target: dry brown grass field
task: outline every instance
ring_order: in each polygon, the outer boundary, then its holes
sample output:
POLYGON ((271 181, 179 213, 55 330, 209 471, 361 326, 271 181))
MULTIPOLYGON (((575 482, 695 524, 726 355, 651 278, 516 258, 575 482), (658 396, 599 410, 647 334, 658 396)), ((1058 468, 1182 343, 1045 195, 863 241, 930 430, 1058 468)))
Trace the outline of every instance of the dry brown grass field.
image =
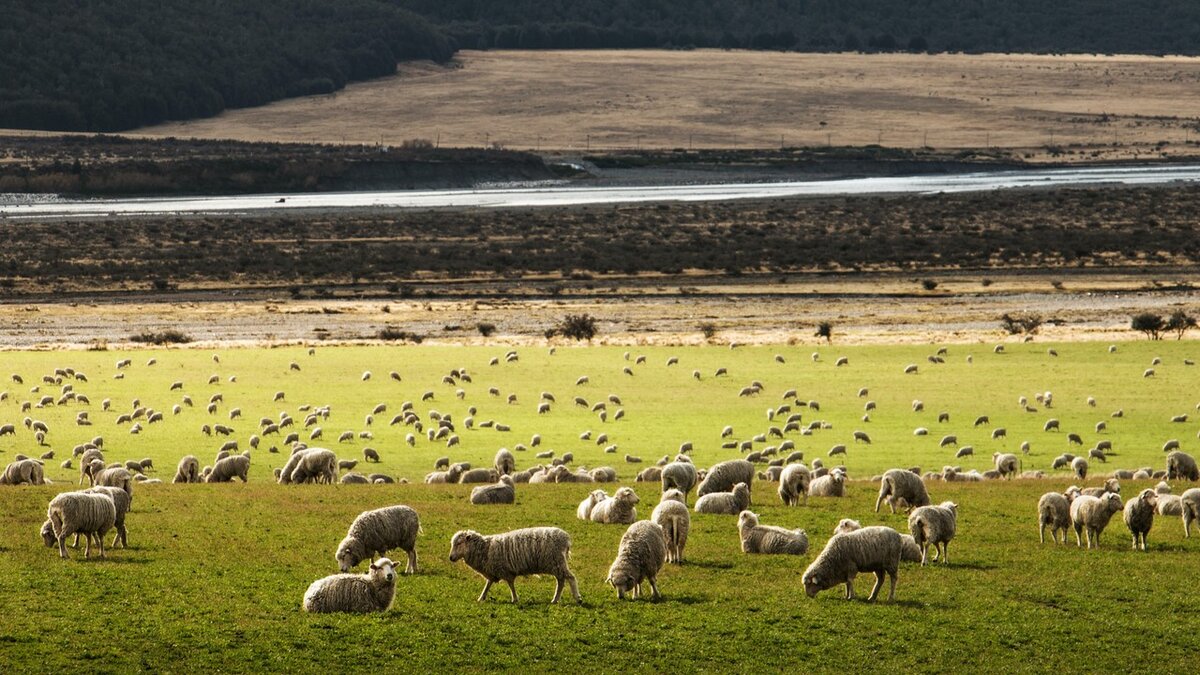
POLYGON ((451 65, 402 64, 396 77, 352 85, 337 94, 288 100, 257 108, 230 111, 211 119, 166 124, 141 130, 145 135, 256 140, 389 143, 419 138, 450 146, 502 145, 509 148, 578 151, 635 148, 760 148, 821 145, 956 148, 1000 148, 1034 159, 1046 156, 1045 146, 1076 147, 1076 159, 1140 159, 1197 154, 1200 137, 1200 59, 1183 57, 1110 56, 823 54, 723 51, 633 51, 463 51, 451 65))

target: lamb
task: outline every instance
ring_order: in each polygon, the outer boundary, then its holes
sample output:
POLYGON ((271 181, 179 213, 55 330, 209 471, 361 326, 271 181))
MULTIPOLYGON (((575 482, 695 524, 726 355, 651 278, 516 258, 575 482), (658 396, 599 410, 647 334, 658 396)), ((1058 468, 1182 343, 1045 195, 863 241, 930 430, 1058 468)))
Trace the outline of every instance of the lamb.
POLYGON ((505 448, 501 448, 497 452, 494 459, 494 467, 497 474, 503 476, 512 474, 515 470, 515 458, 511 452, 505 448))
POLYGON ((295 451, 283 468, 279 480, 280 484, 315 482, 333 484, 337 478, 337 459, 335 453, 327 449, 313 447, 295 451))
MULTIPOLYGON (((753 463, 740 459, 721 462, 711 467, 697 489, 697 495, 701 497, 710 493, 731 491, 736 484, 745 483, 748 488, 752 488, 752 482, 755 474, 753 463)), ((741 509, 731 515, 736 515, 741 509)))
POLYGON ((613 496, 597 502, 590 513, 591 522, 606 524, 630 524, 636 521, 636 505, 640 500, 631 487, 621 487, 613 496))
POLYGON ((519 575, 552 574, 557 582, 552 604, 558 604, 565 583, 569 583, 573 596, 578 603, 582 603, 576 580, 568 565, 571 543, 570 535, 557 527, 536 527, 521 529, 494 535, 484 535, 471 530, 461 530, 452 537, 449 559, 452 563, 462 559, 470 567, 485 578, 485 585, 477 601, 484 601, 492 585, 502 579, 509 585, 512 603, 518 602, 514 581, 519 575))
POLYGON ((595 505, 599 502, 609 498, 609 495, 602 489, 593 490, 577 507, 577 518, 580 520, 590 522, 591 518, 591 513, 595 505))
POLYGON ((1196 460, 1189 454, 1177 450, 1169 453, 1166 460, 1167 478, 1172 480, 1179 479, 1193 481, 1200 480, 1200 468, 1198 468, 1196 460))
POLYGON ((1124 521, 1132 536, 1132 549, 1138 550, 1140 541, 1140 550, 1146 551, 1146 536, 1152 527, 1154 515, 1157 505, 1158 495, 1154 490, 1149 488, 1143 490, 1138 496, 1128 501, 1124 507, 1124 521))
POLYGON ((1016 455, 1009 453, 1001 453, 997 452, 993 454, 994 466, 1001 476, 1010 479, 1020 471, 1020 464, 1016 455))
POLYGON ((303 609, 307 612, 327 613, 332 612, 352 612, 357 613, 384 612, 390 609, 394 597, 396 580, 394 566, 389 558, 381 558, 371 564, 369 570, 363 574, 339 574, 327 576, 312 583, 304 594, 303 609))
POLYGON ((661 471, 661 488, 664 493, 672 489, 678 490, 683 494, 685 503, 688 493, 697 485, 697 474, 696 467, 689 461, 681 461, 677 459, 663 467, 661 471))
POLYGON ((738 525, 742 551, 749 554, 780 554, 803 555, 807 552, 809 543, 806 531, 802 529, 790 530, 775 526, 760 525, 758 516, 749 510, 744 510, 739 514, 738 525))
POLYGON ((897 505, 902 499, 907 508, 923 507, 932 503, 921 477, 907 470, 898 468, 889 470, 882 477, 880 490, 875 507, 877 513, 881 505, 886 500, 892 513, 895 513, 897 505))
POLYGON ((633 598, 640 597, 640 587, 643 579, 650 584, 653 600, 661 597, 656 584, 656 578, 666 558, 667 546, 663 528, 655 522, 644 520, 632 523, 621 538, 616 558, 610 567, 605 583, 612 585, 617 591, 620 599, 624 599, 626 593, 631 593, 633 598))
POLYGON ((116 518, 116 506, 112 498, 106 494, 75 492, 65 492, 54 497, 49 504, 47 512, 47 521, 42 528, 42 536, 48 547, 57 542, 61 559, 69 559, 66 549, 66 538, 73 534, 82 533, 85 537, 85 557, 90 557, 91 542, 95 541, 99 548, 99 557, 105 558, 103 538, 114 525, 116 518))
POLYGON ((501 476, 498 483, 491 485, 481 485, 473 488, 470 497, 470 502, 477 505, 490 504, 515 504, 515 491, 513 478, 507 474, 501 476))
POLYGON ((811 475, 807 467, 801 463, 790 464, 783 468, 779 478, 778 494, 784 504, 788 506, 795 506, 802 501, 806 505, 811 475))
MULTIPOLYGON (((901 556, 901 561, 906 562, 920 562, 923 554, 921 549, 916 543, 912 535, 908 534, 901 534, 902 551, 901 556)), ((840 520, 833 532, 834 535, 850 532, 862 529, 862 525, 857 521, 848 518, 840 520)))
POLYGON ((652 513, 651 520, 662 527, 666 541, 667 551, 667 563, 682 564, 684 560, 684 552, 690 527, 690 513, 684 500, 685 496, 680 490, 672 489, 662 493, 661 500, 652 513))
POLYGON ((1190 539, 1190 532, 1191 524, 1200 519, 1200 488, 1193 488, 1184 492, 1180 497, 1180 504, 1183 523, 1185 530, 1185 537, 1190 539))
POLYGON ((373 559, 375 555, 383 555, 392 549, 399 548, 407 553, 408 560, 405 572, 411 574, 417 573, 417 557, 415 545, 418 534, 423 533, 416 511, 408 506, 398 505, 362 512, 352 523, 346 536, 338 546, 335 557, 342 572, 348 572, 363 560, 373 559))
POLYGON ((893 600, 902 548, 901 535, 890 527, 874 526, 834 536, 828 541, 824 549, 806 570, 802 578, 806 595, 813 599, 820 591, 845 583, 847 600, 854 598, 853 582, 859 571, 876 573, 876 582, 867 601, 875 601, 887 575, 891 582, 888 601, 893 600))
POLYGON ((845 497, 844 485, 846 476, 842 471, 833 471, 827 474, 819 476, 813 479, 809 487, 809 495, 820 497, 845 497))
POLYGON ((698 513, 729 515, 736 515, 747 509, 750 503, 750 488, 745 482, 736 484, 731 492, 708 493, 697 500, 694 509, 698 513))
POLYGON ((1045 529, 1049 526, 1052 534, 1052 543, 1060 543, 1065 544, 1067 540, 1067 531, 1071 524, 1070 509, 1070 502, 1065 494, 1050 492, 1043 495, 1038 502, 1038 516, 1040 541, 1043 545, 1045 529), (1060 530, 1062 534, 1061 543, 1057 536, 1060 530))
POLYGON ((1114 514, 1122 509, 1123 504, 1120 496, 1115 493, 1107 493, 1103 498, 1084 495, 1078 496, 1071 502, 1070 513, 1073 526, 1077 536, 1077 546, 1082 547, 1082 534, 1086 527, 1088 548, 1098 548, 1100 535, 1114 514))
POLYGON ((206 482, 211 483, 230 482, 236 477, 241 479, 245 484, 250 466, 250 457, 246 455, 232 455, 216 462, 210 475, 206 478, 206 482))
POLYGON ((944 564, 948 563, 948 543, 956 534, 957 504, 948 500, 937 506, 921 506, 913 510, 909 517, 909 527, 915 541, 922 551, 921 566, 925 565, 928 559, 927 552, 928 546, 933 545, 935 549, 934 561, 940 561, 944 564))

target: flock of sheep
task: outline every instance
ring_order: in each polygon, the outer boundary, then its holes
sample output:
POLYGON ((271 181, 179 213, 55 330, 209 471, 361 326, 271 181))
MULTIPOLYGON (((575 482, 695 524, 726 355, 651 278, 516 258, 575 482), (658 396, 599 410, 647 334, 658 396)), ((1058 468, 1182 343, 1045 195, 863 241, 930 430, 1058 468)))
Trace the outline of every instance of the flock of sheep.
MULTIPOLYGON (((849 472, 844 465, 827 467, 820 457, 805 462, 796 440, 832 427, 822 419, 803 423, 800 410, 820 411, 819 402, 800 400, 795 390, 786 390, 780 404, 767 411, 767 429, 739 442, 730 425, 721 430, 722 449, 746 454, 702 469, 693 462, 691 442, 637 473, 636 482, 660 486, 659 500, 648 520, 637 519, 638 495, 631 486, 592 490, 575 510, 578 519, 594 523, 626 525, 606 580, 621 596, 639 597, 643 583, 659 598, 657 576, 665 563, 684 564, 692 513, 735 516, 744 553, 806 555, 810 545, 807 531, 762 524, 750 509, 753 480, 776 482, 778 498, 785 506, 801 506, 811 497, 843 498, 849 472)), ((843 518, 801 579, 808 596, 844 584, 847 598, 854 598, 853 581, 858 573, 875 573, 874 601, 888 578, 893 599, 900 561, 928 563, 930 547, 935 561, 948 562, 948 545, 957 534, 957 503, 932 504, 926 485, 937 482, 1046 477, 1043 471, 1025 471, 1017 454, 995 452, 990 470, 981 472, 948 465, 939 472, 897 467, 871 479, 880 486, 874 508, 908 513, 908 535, 884 526, 862 527, 858 521, 843 518)), ((1042 543, 1047 526, 1055 543, 1074 528, 1078 546, 1094 547, 1114 514, 1122 511, 1135 548, 1143 550, 1155 516, 1180 516, 1186 537, 1200 516, 1200 488, 1175 496, 1166 480, 1200 480, 1197 462, 1173 440, 1165 444, 1165 469, 1113 470, 1103 486, 1045 493, 1036 506, 1042 543), (1163 479, 1124 503, 1120 495, 1120 480, 1163 479)), ((312 611, 386 611, 395 595, 396 565, 384 556, 395 549, 407 553, 406 573, 417 573, 416 539, 422 531, 417 512, 405 505, 364 512, 353 523, 334 555, 341 573, 315 581, 304 595, 303 608, 312 611), (365 560, 371 563, 365 575, 350 571, 365 560)), ((322 423, 330 418, 331 406, 299 406, 302 422, 284 410, 276 417, 262 417, 244 452, 235 440, 224 441, 208 467, 190 453, 179 461, 172 483, 248 481, 252 454, 273 435, 280 438, 266 453, 286 452, 286 459, 273 471, 278 484, 408 482, 383 473, 356 473, 357 460, 338 459, 335 451, 306 444, 323 439, 322 423)), ((105 557, 104 537, 115 529, 114 545, 126 546, 125 518, 132 506, 134 485, 162 482, 147 475, 154 469, 151 458, 110 463, 104 456, 104 437, 99 435, 75 447, 63 470, 77 459, 83 491, 61 493, 51 500, 41 532, 44 543, 67 559, 67 539, 85 537, 85 558, 94 544, 105 557)), ((514 504, 522 483, 616 483, 619 471, 612 467, 573 467, 573 454, 541 450, 541 436, 534 433, 529 443, 498 449, 489 468, 439 457, 425 483, 475 483, 468 500, 475 505, 514 504), (518 469, 517 455, 528 452, 546 462, 518 469)), ((531 527, 490 536, 463 529, 450 539, 450 561, 462 560, 485 579, 481 601, 496 581, 504 580, 516 602, 515 578, 536 573, 555 576, 554 603, 568 584, 575 599, 580 600, 578 585, 569 567, 571 537, 558 527, 531 527)), ((403 403, 389 425, 406 427, 405 444, 443 443, 448 450, 461 445, 459 433, 488 427, 504 433, 512 427, 494 420, 477 420, 478 408, 472 404, 463 417, 430 409, 420 416, 413 401, 403 403)), ((23 414, 52 405, 91 404, 75 387, 88 378, 72 368, 60 368, 42 378, 42 385, 58 386, 59 394, 21 403, 23 414)), ((0 474, 0 485, 42 484, 53 450, 36 457, 17 456, 0 474)), ((1081 482, 1089 475, 1089 459, 1105 462, 1112 453, 1112 442, 1100 440, 1085 456, 1066 453, 1053 459, 1050 470, 1067 469, 1081 482)), ((133 400, 130 412, 116 414, 107 398, 100 405, 133 435, 165 419, 164 413, 133 400)), ((592 404, 579 395, 573 401, 605 422, 626 417, 619 395, 592 404)), ((463 401, 472 376, 464 369, 454 369, 441 380, 463 401)), ((43 447, 51 431, 46 423, 25 416, 24 426, 43 447)), ((579 439, 618 452, 608 435, 585 432, 579 439)), ((541 393, 537 414, 551 414, 558 400, 549 392, 541 393)), ((234 429, 221 424, 204 424, 200 433, 230 437, 234 429)), ((370 429, 339 434, 339 443, 373 438, 370 429)), ((759 397, 766 387, 756 381, 738 391, 739 397, 759 397)), ((389 408, 380 402, 364 417, 367 428, 389 408)), ((369 447, 362 450, 363 462, 380 462, 380 451, 369 447)), ((218 392, 209 399, 207 411, 213 416, 224 399, 218 392)), ((1035 394, 1037 405, 1052 408, 1052 392, 1035 394)), ((869 433, 855 429, 853 443, 871 444, 869 433)), ((866 423, 878 405, 868 399, 861 420, 866 423)), ((93 424, 87 410, 77 412, 77 426, 93 424)), ((848 455, 846 445, 834 444, 828 457, 848 455)), ((957 446, 957 436, 946 434, 938 447, 957 446)), ((1029 413, 1040 409, 1023 397, 1017 403, 1029 413)), ((955 458, 974 455, 970 445, 957 448, 955 458)), ((16 424, 4 424, 0 435, 16 435, 16 424)), ((125 358, 117 364, 117 379, 132 363, 125 358)), ((194 402, 185 394, 171 415, 194 402)), ((242 418, 240 407, 227 410, 230 421, 242 418)), ((1043 428, 1053 433, 1061 426, 1053 417, 1043 428)), ((520 359, 514 350, 503 357, 508 364, 520 359)), ((1067 434, 1069 444, 1083 444, 1078 434, 1067 434)), ((1007 430, 996 427, 991 438, 1005 438, 1007 430)), ((641 464, 641 458, 625 454, 626 463, 641 464)), ((946 355, 942 349, 929 359, 935 364, 946 355)), ((912 411, 923 412, 924 402, 914 400, 912 411)), ((987 416, 979 416, 974 426, 991 424, 987 416)), ((918 426, 913 435, 926 436, 929 429, 918 426)), ((903 370, 907 375, 919 371, 914 363, 903 370)), ((280 390, 272 402, 286 399, 280 390)), ((432 390, 421 401, 436 398, 432 390)))

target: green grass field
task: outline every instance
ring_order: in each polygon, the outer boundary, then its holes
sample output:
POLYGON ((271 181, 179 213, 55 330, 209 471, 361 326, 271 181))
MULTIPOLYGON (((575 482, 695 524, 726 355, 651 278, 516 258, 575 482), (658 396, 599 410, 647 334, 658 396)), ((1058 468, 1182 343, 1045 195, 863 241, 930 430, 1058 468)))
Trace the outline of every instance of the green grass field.
MULTIPOLYGON (((626 485, 641 466, 623 463, 626 452, 651 462, 691 440, 699 466, 738 455, 720 448, 720 430, 729 423, 741 440, 783 423, 765 416, 788 388, 821 406, 802 415, 833 425, 810 436, 787 434, 810 461, 843 442, 851 478, 864 479, 895 466, 990 468, 992 452, 1033 444, 1022 468, 1047 470, 1075 431, 1089 448, 1102 438, 1111 439, 1116 454, 1086 484, 1115 468, 1163 467, 1162 442, 1177 437, 1189 453, 1196 447, 1197 370, 1183 364, 1200 350, 1188 342, 1122 343, 1115 354, 1093 343, 1052 345, 1011 344, 999 355, 988 345, 952 345, 942 366, 925 360, 937 347, 823 347, 815 364, 811 347, 738 348, 633 348, 647 363, 625 362, 620 348, 518 348, 520 361, 503 363, 506 347, 338 347, 220 350, 154 350, 131 352, 10 352, 0 354, 0 375, 21 374, 0 406, 0 422, 17 424, 17 435, 0 437, 0 460, 43 453, 21 421, 27 415, 50 425, 49 487, 0 487, 0 662, 6 670, 316 671, 329 669, 650 671, 979 670, 1192 669, 1200 613, 1195 575, 1200 539, 1185 540, 1178 518, 1156 520, 1148 553, 1134 553, 1118 515, 1097 552, 1037 544, 1035 506, 1039 494, 1077 482, 1060 470, 1051 480, 929 485, 934 500, 960 503, 960 524, 948 567, 902 566, 896 604, 846 603, 835 589, 809 601, 799 576, 843 516, 908 530, 902 515, 874 514, 875 484, 852 481, 846 498, 785 509, 768 483, 755 483, 754 507, 764 523, 808 528, 813 550, 805 557, 747 557, 739 551, 734 518, 695 515, 685 564, 661 575, 662 602, 621 602, 602 582, 624 528, 578 522, 573 511, 589 485, 519 485, 516 506, 476 507, 465 502, 471 486, 418 484, 440 455, 487 467, 495 451, 543 435, 543 449, 574 453, 576 465, 616 467, 626 485), (363 445, 378 449, 383 462, 359 468, 409 478, 415 485, 277 486, 270 475, 287 455, 266 453, 271 437, 254 453, 249 484, 137 486, 128 525, 131 549, 113 551, 107 561, 62 560, 36 536, 51 495, 75 486, 79 472, 57 468, 75 444, 103 434, 109 461, 152 457, 159 477, 169 482, 176 460, 191 452, 208 464, 224 439, 201 435, 201 424, 230 423, 243 449, 258 421, 304 404, 333 406, 323 442, 344 458, 360 458, 363 445), (382 616, 307 616, 298 607, 309 582, 336 571, 332 552, 357 512, 394 503, 410 504, 422 515, 421 574, 400 579, 392 612, 382 616), (502 587, 483 605, 474 602, 483 581, 465 566, 447 562, 450 535, 466 526, 487 533, 532 525, 556 525, 569 531, 585 606, 548 606, 553 579, 518 580, 521 603, 511 606, 502 587), (463 444, 449 449, 420 435, 414 449, 402 442, 409 429, 387 423, 404 402, 454 415, 463 444), (20 412, 20 402, 60 391, 40 377, 67 365, 88 374, 75 388, 89 397, 93 427, 75 426, 78 403, 20 412), (168 415, 136 436, 113 422, 135 399, 168 415), (619 395, 626 418, 605 422, 571 400, 579 395, 592 402, 619 395), (1016 398, 1052 390, 1054 408, 1027 414, 1016 398), (512 432, 463 429, 468 406, 477 406, 475 419, 511 424, 512 432), (950 432, 977 451, 958 462, 937 441, 950 432), (619 451, 612 455, 579 434, 606 432, 619 451), (466 368, 474 382, 450 386, 439 382, 453 368, 466 368), (374 439, 338 444, 337 434, 370 428, 374 439), (558 399, 548 416, 535 413, 542 390, 558 399), (197 403, 176 416, 169 411, 185 392, 197 403), (216 391, 226 399, 213 416, 203 406, 216 391), (378 402, 389 406, 368 428, 363 419, 378 402), (737 396, 754 379, 765 386, 757 397, 737 396), (1049 416, 1062 420, 1061 434, 1041 431, 1049 416), (113 379, 119 358, 133 359, 123 379, 113 379), (855 428, 871 434, 871 446, 852 443, 855 428), (1155 356, 1163 359, 1152 379, 1141 376, 1155 356), (877 402, 869 423, 861 420, 866 400, 877 402), (1006 427, 1007 440, 990 440, 994 427, 1006 427), (1172 424, 1170 417, 1191 412, 1189 423, 1172 424), (228 420, 232 407, 241 407, 244 419, 228 420), (971 426, 984 413, 991 424, 971 426)), ((636 484, 643 518, 657 501, 657 485, 636 484)), ((519 469, 535 463, 532 452, 516 453, 519 469)), ((1151 483, 1128 483, 1126 497, 1151 483)))

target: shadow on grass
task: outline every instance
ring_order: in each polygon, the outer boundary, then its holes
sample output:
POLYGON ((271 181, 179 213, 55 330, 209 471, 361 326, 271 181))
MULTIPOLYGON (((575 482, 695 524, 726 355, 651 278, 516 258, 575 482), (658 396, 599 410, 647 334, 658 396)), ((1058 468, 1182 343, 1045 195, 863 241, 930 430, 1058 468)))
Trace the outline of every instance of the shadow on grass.
POLYGON ((686 560, 680 568, 694 567, 702 569, 733 569, 735 564, 728 562, 696 561, 692 560, 686 560))

